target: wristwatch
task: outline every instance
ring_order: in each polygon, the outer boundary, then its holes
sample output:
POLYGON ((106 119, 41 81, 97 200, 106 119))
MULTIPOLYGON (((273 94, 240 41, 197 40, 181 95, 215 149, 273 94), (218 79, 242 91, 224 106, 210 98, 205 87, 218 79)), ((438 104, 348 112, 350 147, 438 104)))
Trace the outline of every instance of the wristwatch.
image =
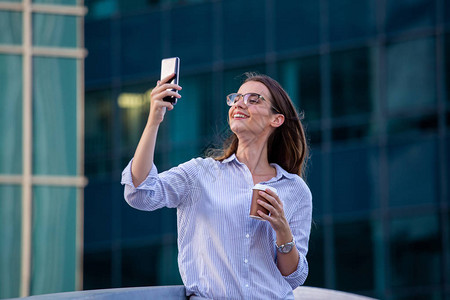
POLYGON ((282 253, 286 254, 290 252, 295 245, 295 241, 293 239, 292 241, 285 244, 279 246, 275 243, 277 250, 281 253, 282 253))

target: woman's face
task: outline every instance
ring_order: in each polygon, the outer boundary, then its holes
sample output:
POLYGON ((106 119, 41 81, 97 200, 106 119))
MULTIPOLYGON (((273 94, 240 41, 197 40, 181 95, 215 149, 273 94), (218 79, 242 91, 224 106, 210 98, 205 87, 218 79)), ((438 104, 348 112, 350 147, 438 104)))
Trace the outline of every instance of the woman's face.
POLYGON ((250 104, 249 101, 246 105, 241 97, 229 110, 229 122, 231 130, 239 137, 243 135, 252 135, 256 137, 261 137, 267 133, 267 138, 273 129, 273 125, 272 123, 275 116, 271 110, 270 93, 267 87, 262 83, 255 81, 248 81, 242 85, 237 93, 244 95, 248 93, 255 93, 261 95, 265 100, 265 101, 261 99, 258 104, 250 104))

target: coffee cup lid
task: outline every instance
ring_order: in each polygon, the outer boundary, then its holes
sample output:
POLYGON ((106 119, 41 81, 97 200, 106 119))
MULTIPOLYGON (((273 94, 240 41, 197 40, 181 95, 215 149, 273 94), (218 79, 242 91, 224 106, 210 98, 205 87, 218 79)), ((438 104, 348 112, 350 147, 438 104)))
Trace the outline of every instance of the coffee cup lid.
POLYGON ((257 183, 259 184, 257 184, 251 189, 256 190, 263 190, 263 191, 268 188, 269 189, 276 193, 277 195, 277 189, 273 187, 267 185, 261 184, 257 183))

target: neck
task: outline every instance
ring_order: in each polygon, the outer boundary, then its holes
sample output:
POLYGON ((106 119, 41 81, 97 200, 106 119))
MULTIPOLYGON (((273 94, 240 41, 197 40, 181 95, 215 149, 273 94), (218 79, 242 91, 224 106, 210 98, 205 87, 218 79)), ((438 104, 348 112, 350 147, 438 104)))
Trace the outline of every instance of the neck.
POLYGON ((268 172, 272 169, 268 161, 267 143, 267 139, 258 139, 254 138, 252 139, 244 139, 240 138, 236 154, 237 159, 248 167, 250 171, 253 175, 264 174, 268 172))

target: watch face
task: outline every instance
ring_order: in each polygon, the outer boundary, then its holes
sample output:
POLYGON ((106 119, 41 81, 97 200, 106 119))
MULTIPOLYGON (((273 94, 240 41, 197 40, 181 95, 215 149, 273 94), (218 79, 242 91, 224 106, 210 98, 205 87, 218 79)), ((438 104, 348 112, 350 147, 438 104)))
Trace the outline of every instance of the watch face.
POLYGON ((293 246, 293 244, 289 243, 285 245, 283 245, 285 246, 281 248, 281 252, 284 253, 288 253, 292 250, 293 246))

